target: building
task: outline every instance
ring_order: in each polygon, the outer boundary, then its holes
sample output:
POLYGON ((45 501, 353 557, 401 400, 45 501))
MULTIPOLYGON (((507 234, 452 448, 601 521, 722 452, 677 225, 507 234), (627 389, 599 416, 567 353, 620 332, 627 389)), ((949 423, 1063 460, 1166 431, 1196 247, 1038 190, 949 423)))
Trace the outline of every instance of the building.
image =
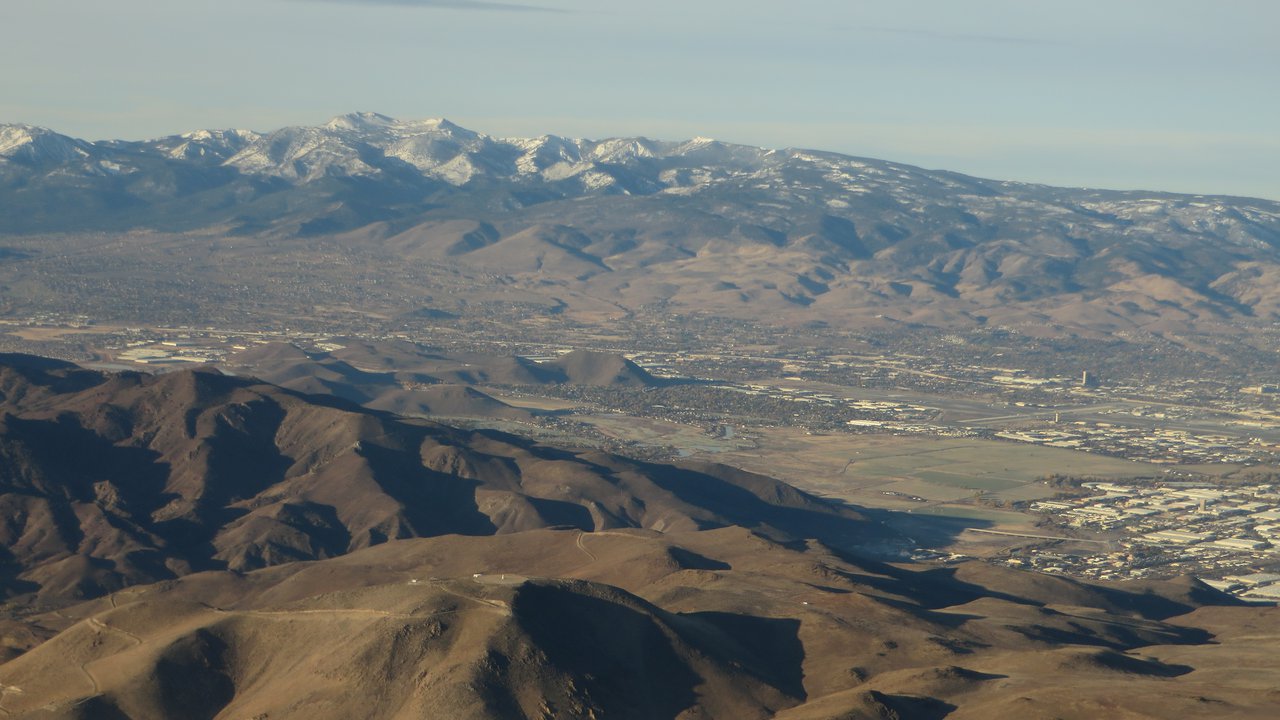
POLYGON ((1213 540, 1214 536, 1210 534, 1175 530, 1166 530, 1148 534, 1141 537, 1142 541, 1158 544, 1165 544, 1188 545, 1213 540))
POLYGON ((1222 579, 1235 582, 1245 586, 1252 587, 1267 585, 1280 581, 1280 574, 1272 573, 1255 573, 1250 575, 1240 576, 1228 576, 1222 579))
POLYGON ((1227 549, 1240 550, 1256 550, 1266 548, 1270 546, 1268 542, 1247 538, 1226 538, 1212 542, 1213 546, 1227 549))

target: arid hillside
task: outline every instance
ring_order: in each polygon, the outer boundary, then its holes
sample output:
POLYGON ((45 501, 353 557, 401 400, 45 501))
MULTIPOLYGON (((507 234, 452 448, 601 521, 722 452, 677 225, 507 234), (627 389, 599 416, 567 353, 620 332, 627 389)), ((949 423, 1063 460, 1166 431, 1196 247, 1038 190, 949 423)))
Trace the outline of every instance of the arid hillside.
POLYGON ((506 535, 395 540, 328 560, 290 563, 249 572, 210 571, 155 585, 131 587, 87 603, 26 618, 25 631, 46 641, 0 666, 0 706, 13 718, 332 718, 365 717, 551 718, 1092 719, 1101 717, 1270 718, 1277 701, 1276 608, 1238 607, 1196 582, 1102 586, 974 564, 943 568, 881 564, 815 542, 780 544, 740 527, 664 532, 648 530, 534 530, 506 535))
POLYGON ((844 506, 823 501, 769 478, 708 464, 654 465, 593 451, 549 447, 502 433, 460 430, 423 419, 406 419, 328 395, 307 395, 251 379, 198 369, 159 375, 93 373, 70 364, 27 356, 0 357, 0 489, 3 595, 49 606, 204 570, 241 570, 332 557, 395 539, 453 534, 479 536, 567 526, 590 532, 630 527, 669 531, 744 526, 777 538, 822 537, 834 543, 869 542, 884 531, 844 506))
MULTIPOLYGON (((0 589, 0 713, 19 718, 597 718, 940 718, 1271 717, 1280 698, 1276 607, 1249 607, 1194 580, 1094 584, 974 562, 948 566, 885 561, 910 541, 849 507, 814 497, 772 479, 710 464, 650 464, 598 452, 550 447, 496 432, 468 431, 361 407, 334 394, 312 395, 200 368, 157 376, 103 373, 33 356, 0 357, 0 589)), ((569 357, 565 372, 581 370, 582 359, 569 357)))

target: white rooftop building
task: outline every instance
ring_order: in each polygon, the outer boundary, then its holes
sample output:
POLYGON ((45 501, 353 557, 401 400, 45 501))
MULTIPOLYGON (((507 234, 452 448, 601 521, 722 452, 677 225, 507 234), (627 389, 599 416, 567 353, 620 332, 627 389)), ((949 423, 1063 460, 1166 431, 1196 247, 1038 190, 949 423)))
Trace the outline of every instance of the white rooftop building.
POLYGON ((1272 573, 1255 573, 1250 575, 1240 576, 1228 576, 1223 579, 1233 581, 1251 587, 1272 584, 1280 581, 1280 574, 1272 573))
POLYGON ((1146 541, 1161 544, 1193 544, 1213 539, 1213 536, 1209 534, 1175 530, 1165 530, 1152 533, 1142 536, 1142 539, 1146 541))
POLYGON ((1212 543, 1215 547, 1219 547, 1236 550, 1257 550, 1266 548, 1270 546, 1268 542, 1247 538, 1226 538, 1215 541, 1212 543))

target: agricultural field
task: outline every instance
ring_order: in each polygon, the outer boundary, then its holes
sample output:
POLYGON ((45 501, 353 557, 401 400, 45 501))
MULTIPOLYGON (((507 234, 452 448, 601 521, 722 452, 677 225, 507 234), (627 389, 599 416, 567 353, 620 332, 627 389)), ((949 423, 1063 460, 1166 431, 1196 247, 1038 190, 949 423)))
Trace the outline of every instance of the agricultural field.
POLYGON ((809 434, 797 429, 776 428, 756 431, 752 436, 758 446, 752 450, 720 453, 713 459, 779 477, 810 491, 848 500, 861 505, 906 509, 927 501, 932 503, 966 501, 981 493, 985 498, 1007 501, 1036 499, 1054 494, 1055 490, 1042 484, 1040 479, 1053 473, 1114 478, 1161 474, 1164 469, 1151 464, 1057 448, 975 439, 837 434, 809 434))

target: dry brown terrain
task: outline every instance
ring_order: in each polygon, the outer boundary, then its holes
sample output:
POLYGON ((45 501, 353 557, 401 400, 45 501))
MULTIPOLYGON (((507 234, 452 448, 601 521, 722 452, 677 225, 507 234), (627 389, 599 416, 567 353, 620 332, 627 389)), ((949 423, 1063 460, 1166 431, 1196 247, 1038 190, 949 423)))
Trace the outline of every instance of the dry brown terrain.
POLYGON ((0 715, 25 718, 591 718, 922 718, 1273 717, 1280 671, 1275 607, 1248 607, 1195 581, 1102 585, 972 563, 946 567, 884 561, 905 539, 857 510, 817 498, 776 480, 706 463, 663 465, 546 446, 495 432, 463 430, 362 408, 340 398, 304 395, 258 381, 194 369, 157 376, 100 373, 28 355, 0 361, 0 517, 4 554, 0 556, 0 715))
MULTIPOLYGON (((32 127, 5 126, 12 140, 0 158, 0 315, 12 323, 7 347, 100 357, 165 336, 232 331, 339 340, 323 353, 278 344, 253 348, 233 360, 240 378, 201 368, 160 376, 100 373, 32 356, 0 356, 0 716, 61 719, 626 718, 849 720, 1176 718, 1274 718, 1280 705, 1277 608, 1246 606, 1193 580, 1107 586, 979 564, 897 564, 931 518, 855 508, 765 476, 707 462, 654 463, 405 416, 533 417, 471 386, 653 387, 655 379, 618 355, 579 351, 544 363, 481 354, 486 344, 549 347, 567 338, 608 338, 590 347, 704 349, 787 346, 789 353, 885 342, 875 353, 932 352, 956 337, 1004 368, 1004 338, 1057 337, 1077 357, 1092 347, 1145 364, 1166 347, 1186 348, 1148 380, 1205 372, 1234 387, 1269 383, 1280 310, 1280 204, 1263 200, 1058 188, 1003 182, 801 149, 768 150, 708 141, 498 139, 451 125, 354 114, 315 128, 89 143, 32 127), (410 343, 370 343, 344 335, 424 337, 438 328, 452 333, 456 356, 424 354, 410 343)), ((879 440, 861 447, 782 432, 731 458, 855 500, 892 489, 900 507, 927 508, 986 491, 1027 499, 1043 455, 982 445, 902 451, 879 440)), ((684 432, 656 422, 624 433, 626 418, 596 414, 587 421, 609 439, 684 432)), ((1019 349, 1039 344, 1008 339, 1010 368, 1019 349)))
POLYGON ((769 478, 711 464, 656 465, 591 450, 566 450, 491 431, 465 431, 427 420, 402 418, 330 396, 305 395, 249 378, 224 376, 213 370, 187 370, 159 376, 97 373, 66 363, 27 356, 0 357, 0 495, 3 596, 46 606, 206 569, 248 570, 265 566, 331 557, 394 539, 450 534, 489 535, 555 526, 594 530, 641 527, 667 531, 740 525, 775 535, 815 534, 833 541, 869 540, 884 532, 849 508, 823 501, 769 478))
POLYGON ((530 409, 512 406, 471 386, 479 383, 650 386, 659 382, 644 370, 620 355, 579 350, 540 364, 519 356, 462 354, 459 358, 436 355, 410 342, 372 342, 342 338, 343 348, 330 352, 306 351, 292 344, 277 342, 260 345, 232 355, 225 366, 236 374, 250 375, 298 392, 341 397, 373 409, 389 411, 398 415, 455 418, 497 418, 529 422, 535 415, 530 409))
POLYGON ((295 563, 248 573, 206 572, 158 585, 137 587, 32 620, 56 636, 0 668, 4 710, 13 717, 244 718, 442 717, 923 718, 1271 717, 1277 700, 1276 608, 1198 606, 1216 596, 1194 582, 1107 588, 974 564, 939 570, 864 561, 813 542, 789 548, 735 527, 699 532, 616 531, 603 533, 541 530, 486 538, 447 537, 396 541, 318 563, 295 563))

